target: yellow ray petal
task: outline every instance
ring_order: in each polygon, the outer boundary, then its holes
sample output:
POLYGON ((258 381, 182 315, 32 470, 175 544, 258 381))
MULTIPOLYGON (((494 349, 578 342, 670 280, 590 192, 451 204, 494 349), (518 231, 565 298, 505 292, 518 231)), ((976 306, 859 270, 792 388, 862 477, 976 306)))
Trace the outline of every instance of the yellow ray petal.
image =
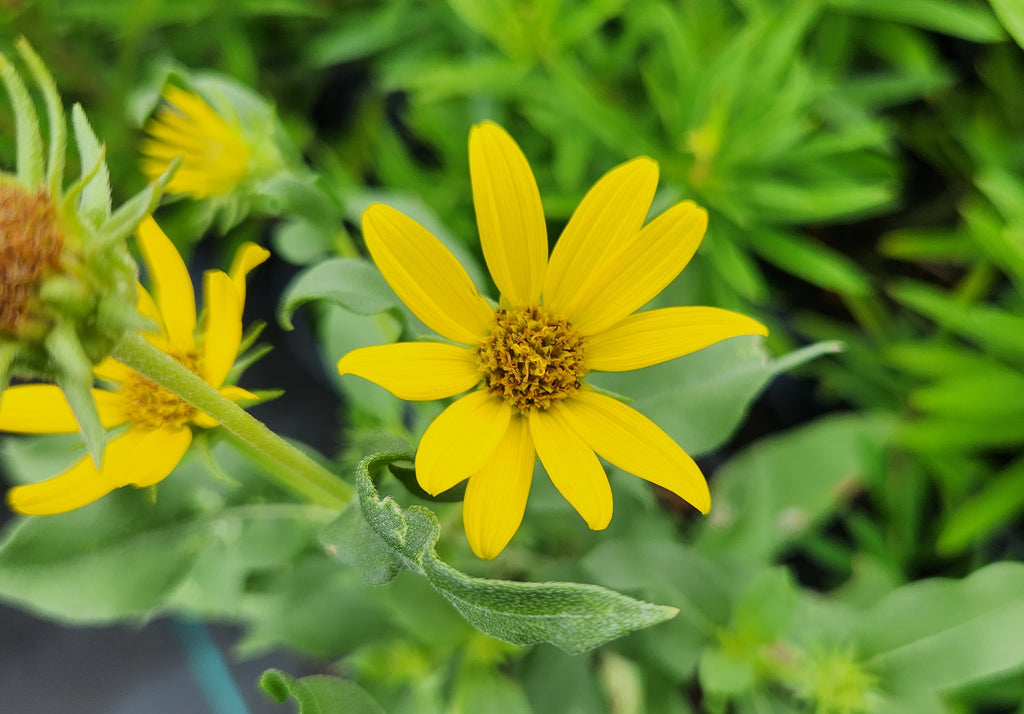
POLYGON ((536 305, 541 295, 548 254, 546 226, 540 195, 530 166, 517 144, 505 130, 493 122, 485 122, 472 128, 469 141, 470 170, 474 203, 483 252, 491 275, 505 301, 514 306, 536 305))
POLYGON ((113 358, 107 357, 97 364, 93 366, 93 373, 99 378, 118 383, 123 382, 129 376, 135 372, 122 363, 115 360, 113 358))
POLYGON ((362 220, 365 241, 374 261, 384 277, 401 300, 430 328, 453 341, 470 345, 480 344, 491 332, 494 313, 453 255, 429 232, 409 217, 387 206, 375 203, 364 212, 362 220))
POLYGON ((245 242, 236 252, 230 268, 229 274, 240 297, 241 303, 244 307, 246 295, 246 277, 253 269, 267 260, 270 256, 270 252, 264 248, 252 242, 245 242))
POLYGON ((220 271, 212 270, 204 274, 204 300, 205 312, 201 340, 202 348, 200 364, 200 374, 207 383, 214 387, 220 387, 235 361, 242 336, 242 305, 234 283, 228 275, 220 271))
MULTIPOLYGON (((688 201, 674 206, 649 223, 628 246, 607 262, 605 270, 591 278, 599 288, 591 300, 580 306, 579 312, 563 313, 584 336, 596 334, 612 326, 645 304, 669 284, 687 264, 699 245, 707 225, 707 212, 688 201)), ((582 289, 586 293, 590 288, 585 285, 582 289)))
POLYGON ((414 401, 439 399, 454 396, 471 388, 481 381, 482 375, 477 365, 475 350, 455 345, 429 342, 407 342, 357 349, 347 354, 338 363, 339 373, 357 375, 383 387, 399 398, 414 401))
POLYGON ((152 430, 133 429, 109 443, 104 455, 103 467, 98 472, 90 457, 85 457, 64 473, 46 481, 14 488, 8 494, 8 501, 14 511, 29 515, 47 515, 66 512, 87 505, 118 487, 131 484, 141 487, 152 485, 166 477, 181 460, 192 438, 191 431, 187 428, 152 430))
POLYGON ((154 323, 157 333, 162 334, 166 334, 166 330, 159 309, 150 293, 140 283, 136 283, 137 293, 136 307, 141 315, 154 323))
POLYGON ((163 320, 171 346, 180 351, 186 352, 195 350, 194 332, 196 325, 196 307, 193 287, 187 268, 178 251, 152 218, 147 216, 140 225, 137 233, 139 242, 153 285, 156 303, 163 320))
POLYGON ((133 429, 120 439, 124 444, 116 451, 108 447, 102 470, 103 474, 120 486, 133 485, 140 488, 155 484, 167 477, 183 458, 192 440, 192 431, 186 427, 165 427, 160 429, 145 431, 138 429, 133 429))
POLYGON ((613 507, 612 494, 607 476, 593 450, 568 424, 562 414, 562 404, 556 403, 546 411, 531 411, 529 417, 530 433, 538 455, 554 485, 593 530, 601 530, 607 527, 612 517, 613 507))
POLYGON ((674 307, 648 311, 631 315, 612 327, 588 338, 586 342, 586 364, 588 369, 603 371, 624 371, 642 368, 694 352, 722 340, 741 335, 768 335, 768 329, 756 320, 732 311, 708 307, 674 307))
MULTIPOLYGON (((259 396, 237 386, 227 386, 219 389, 219 393, 223 396, 236 402, 242 401, 259 402, 259 396)), ((192 417, 190 421, 192 424, 201 428, 211 429, 217 427, 220 423, 215 419, 202 411, 197 411, 192 417)))
MULTIPOLYGON (((39 483, 13 487, 7 494, 8 504, 13 511, 27 515, 50 515, 67 512, 88 505, 116 488, 116 484, 96 471, 91 457, 86 456, 67 471, 55 477, 39 483)), ((108 450, 116 444, 119 439, 108 443, 108 450)))
MULTIPOLYGON (((79 432, 79 426, 62 390, 57 386, 49 384, 31 384, 8 387, 0 395, 0 431, 30 434, 69 434, 79 432)), ((114 393, 93 389, 93 396, 104 427, 109 428, 125 422, 119 397, 114 393)))
POLYGON ((481 470, 470 477, 463 505, 463 520, 468 540, 474 553, 484 559, 493 559, 503 550, 521 523, 529 493, 536 458, 527 419, 517 415, 512 419, 504 436, 491 458, 481 470))
POLYGON ((706 481, 694 461, 664 432, 645 416, 612 398, 584 389, 563 402, 561 411, 570 427, 603 458, 626 471, 672 491, 704 513, 710 509, 710 495, 706 481))
POLYGON ((635 239, 645 220, 655 193, 659 174, 657 163, 648 157, 638 157, 607 172, 590 190, 580 203, 554 248, 544 281, 544 304, 557 314, 574 314, 593 297, 601 285, 589 280, 593 275, 603 273, 607 262, 620 252, 627 244, 635 239))
POLYGON ((428 493, 436 495, 452 487, 482 468, 494 452, 506 431, 512 416, 511 407, 502 399, 478 389, 448 406, 430 425, 421 440, 415 459, 416 476, 420 486, 428 493))

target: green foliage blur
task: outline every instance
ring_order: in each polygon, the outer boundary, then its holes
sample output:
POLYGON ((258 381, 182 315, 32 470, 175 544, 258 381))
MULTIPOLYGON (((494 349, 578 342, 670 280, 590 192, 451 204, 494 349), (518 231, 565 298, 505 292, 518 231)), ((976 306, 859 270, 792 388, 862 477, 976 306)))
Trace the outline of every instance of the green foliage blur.
MULTIPOLYGON (((575 657, 548 645, 507 645, 473 629, 426 580, 404 571, 380 589, 365 584, 324 509, 246 496, 209 476, 210 465, 258 493, 252 466, 226 443, 210 443, 162 486, 156 505, 143 493, 117 493, 79 513, 20 524, 0 551, 0 597, 70 624, 182 611, 244 623, 243 656, 282 646, 335 663, 333 672, 352 682, 268 673, 263 684, 279 701, 293 696, 306 712, 344 700, 347 711, 658 714, 779 712, 929 714, 997 711, 1024 714, 1024 316, 1024 4, 1010 0, 466 0, 430 1, 12 0, 0 3, 0 49, 24 34, 47 61, 68 104, 82 102, 106 147, 117 201, 144 185, 136 160, 141 129, 168 74, 219 73, 270 101, 315 180, 330 231, 259 199, 219 225, 188 201, 170 202, 159 213, 169 235, 188 247, 202 240, 219 256, 244 239, 262 240, 301 274, 279 297, 282 325, 297 314, 315 325, 326 370, 347 350, 415 333, 417 327, 359 255, 358 216, 372 200, 394 205, 436 231, 484 285, 467 168, 468 127, 487 118, 503 124, 531 158, 554 239, 589 186, 610 167, 644 153, 659 162, 662 175, 653 213, 685 198, 707 207, 711 226, 696 259, 662 297, 666 304, 715 304, 759 317, 773 330, 767 344, 741 337, 643 372, 607 375, 597 385, 625 395, 698 459, 709 476, 715 507, 702 522, 635 479, 612 473, 616 514, 607 532, 588 532, 543 476, 536 478, 523 530, 494 564, 476 562, 459 536, 458 505, 430 501, 441 522, 440 556, 471 574, 522 580, 579 580, 680 609, 676 617, 575 657), (77 582, 74 605, 60 583, 77 582)), ((348 405, 336 460, 352 472, 389 431, 413 443, 441 407, 404 404, 371 384, 334 381, 348 405)), ((52 440, 4 440, 4 466, 14 480, 26 480, 53 457, 52 440)), ((401 503, 427 503, 402 486, 400 462, 377 485, 401 503)), ((5 103, 0 106, 0 164, 13 164, 13 119, 5 103)))

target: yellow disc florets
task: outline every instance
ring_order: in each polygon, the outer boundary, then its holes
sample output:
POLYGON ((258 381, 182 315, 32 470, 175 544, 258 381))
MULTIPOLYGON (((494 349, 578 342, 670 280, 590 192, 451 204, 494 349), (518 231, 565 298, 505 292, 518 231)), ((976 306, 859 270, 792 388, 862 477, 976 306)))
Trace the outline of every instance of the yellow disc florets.
POLYGON ((580 378, 585 374, 583 339, 568 321, 549 314, 537 305, 523 308, 499 309, 496 313, 496 323, 491 335, 480 347, 477 354, 479 364, 485 375, 484 386, 490 392, 501 396, 520 411, 549 408, 553 402, 566 398, 581 388, 580 378))
MULTIPOLYGON (((173 393, 136 373, 132 373, 121 385, 119 393, 128 418, 134 425, 147 429, 156 429, 169 426, 174 427, 182 426, 196 414, 196 409, 173 393)), ((190 355, 174 355, 176 359, 193 372, 197 372, 197 356, 190 355)))
POLYGON ((58 270, 63 242, 63 236, 52 201, 44 189, 33 193, 14 183, 0 183, 0 331, 21 336, 37 327, 33 307, 42 280, 47 274, 58 270))

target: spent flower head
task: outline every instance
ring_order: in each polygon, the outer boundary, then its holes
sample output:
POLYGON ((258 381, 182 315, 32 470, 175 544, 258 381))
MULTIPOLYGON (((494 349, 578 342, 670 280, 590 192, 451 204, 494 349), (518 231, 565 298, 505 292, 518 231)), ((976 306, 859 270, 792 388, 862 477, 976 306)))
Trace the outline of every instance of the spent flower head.
MULTIPOLYGON (((87 456, 60 475, 39 483, 15 487, 8 493, 8 502, 14 511, 37 516, 69 511, 91 503, 116 488, 128 485, 144 488, 164 479, 182 459, 193 438, 193 430, 217 426, 214 420, 174 394, 110 357, 93 367, 94 375, 106 386, 91 391, 104 427, 121 430, 107 445, 100 468, 87 456)), ((198 320, 192 283, 187 269, 176 249, 152 218, 146 217, 138 229, 139 244, 151 278, 152 293, 137 285, 138 310, 150 320, 150 329, 143 333, 147 340, 234 401, 256 400, 256 396, 238 387, 224 384, 241 345, 246 273, 269 257, 266 250, 248 242, 238 250, 229 273, 209 270, 204 277, 204 315, 198 320)), ((46 384, 12 386, 0 396, 0 431, 36 434, 73 433, 79 427, 58 386, 46 384)))
POLYGON ((481 296, 462 267, 434 236, 412 219, 384 205, 372 205, 363 215, 364 236, 371 256, 394 291, 425 324, 455 344, 432 342, 405 343, 357 349, 339 360, 339 372, 368 378, 403 399, 433 400, 470 392, 450 405, 426 430, 416 456, 416 476, 423 490, 436 495, 469 478, 462 514, 469 541, 476 555, 492 559, 505 547, 522 521, 537 456, 557 488, 593 530, 606 528, 612 516, 612 493, 599 457, 677 494, 705 513, 711 505, 707 485, 697 465, 669 436, 639 412, 587 386, 588 372, 638 369, 684 355, 733 336, 768 333, 758 321, 730 311, 706 307, 677 307, 634 313, 671 282, 695 253, 706 229, 707 213, 689 201, 677 204, 644 226, 658 180, 658 164, 646 157, 637 158, 610 171, 584 197, 549 258, 546 228, 538 187, 526 159, 513 139, 497 124, 486 122, 473 128, 469 140, 472 189, 484 256, 501 298, 496 310, 481 296))
POLYGON ((103 359, 124 334, 145 324, 135 309, 137 269, 125 242, 145 214, 154 207, 171 168, 115 212, 111 210, 109 178, 103 147, 94 134, 80 105, 73 106, 72 122, 82 170, 80 178, 67 188, 63 187, 67 130, 65 112, 51 75, 27 42, 20 38, 15 47, 44 97, 49 137, 45 150, 36 108, 18 70, 0 53, 0 76, 10 97, 16 126, 17 165, 14 172, 0 171, 0 392, 11 375, 52 380, 62 387, 94 455, 102 451, 104 439, 95 406, 90 397, 91 367, 103 359))

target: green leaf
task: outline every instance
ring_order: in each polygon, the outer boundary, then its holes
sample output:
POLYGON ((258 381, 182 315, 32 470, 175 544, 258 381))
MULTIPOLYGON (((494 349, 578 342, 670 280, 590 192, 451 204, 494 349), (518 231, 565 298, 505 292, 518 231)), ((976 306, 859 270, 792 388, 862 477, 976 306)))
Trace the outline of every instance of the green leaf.
POLYGON ((1020 359, 1024 357, 1024 318, 990 306, 966 304, 935 288, 923 284, 906 281, 894 286, 890 291, 894 298, 930 318, 940 325, 996 352, 1020 359))
POLYGON ((731 629, 742 636, 745 642, 770 643, 783 635, 789 627, 797 610, 798 590, 789 571, 783 567, 773 567, 760 572, 743 591, 736 603, 733 613, 731 629))
POLYGON ((938 538, 937 548, 940 553, 947 556, 958 554, 969 546, 1003 525, 1024 510, 1024 460, 1018 460, 998 474, 987 479, 983 489, 977 495, 958 506, 946 519, 938 538))
POLYGON ((359 315, 373 315, 398 306, 398 299, 374 265, 364 260, 344 258, 333 258, 320 263, 298 275, 286 289, 279 305, 278 318, 283 327, 292 330, 291 316, 300 305, 316 300, 326 300, 359 315))
POLYGON ((1003 33, 998 23, 989 11, 982 6, 960 0, 902 0, 898 3, 885 0, 828 0, 832 7, 854 14, 905 23, 978 42, 996 42, 1003 39, 1003 33))
POLYGON ((853 414, 821 418, 807 426, 757 442, 736 456, 720 469, 713 482, 712 509, 696 541, 702 549, 766 561, 774 557, 793 540, 810 529, 884 470, 884 452, 894 422, 890 416, 853 414))
POLYGON ((1019 0, 990 0, 992 7, 1003 26, 1020 46, 1024 49, 1024 4, 1019 0))
POLYGON ((865 273, 847 258, 815 242, 810 236, 798 237, 778 231, 762 230, 750 242, 749 246, 767 260, 787 271, 821 287, 849 295, 862 296, 871 294, 871 281, 865 273))
POLYGON ((274 254, 291 263, 298 265, 305 265, 313 262, 327 254, 332 249, 332 239, 331 230, 323 225, 299 218, 286 221, 280 225, 274 233, 273 239, 274 254))
POLYGON ((480 674, 473 672, 461 677, 453 695, 453 711, 469 714, 533 714, 521 685, 511 678, 495 673, 480 674))
POLYGON ((811 345, 774 360, 767 356, 760 337, 736 337, 717 343, 698 352, 641 370, 630 372, 591 374, 587 379, 597 386, 633 399, 631 405, 650 418, 693 456, 708 453, 726 441, 743 418, 749 405, 773 377, 819 356, 840 351, 840 343, 824 342, 811 345))
POLYGON ((916 695, 952 690, 983 679, 1024 669, 1024 564, 1004 562, 988 565, 962 580, 933 579, 909 584, 892 593, 863 617, 855 641, 863 664, 881 678, 882 689, 898 694, 916 695))
POLYGON ((38 118, 31 97, 20 76, 14 67, 4 55, 0 52, 0 78, 3 82, 10 98, 14 113, 16 132, 17 160, 17 172, 19 180, 26 186, 40 186, 44 178, 44 151, 38 118))
POLYGON ((989 369, 951 375, 912 393, 910 397, 911 404, 924 412, 944 417, 1024 419, 1024 400, 1020 399, 1024 391, 1024 374, 998 365, 989 369))
POLYGON ((298 702, 300 714, 385 714, 384 709, 363 689, 353 682, 326 675, 315 675, 297 679, 277 669, 271 669, 264 672, 260 679, 260 687, 282 704, 292 697, 298 702))
MULTIPOLYGON (((438 559, 435 548, 440 532, 440 523, 432 512, 420 506, 411 506, 403 511, 391 497, 379 498, 371 474, 378 474, 391 462, 414 459, 411 453, 378 453, 363 459, 358 466, 356 476, 361 508, 369 528, 379 540, 376 544, 376 572, 393 575, 404 568, 425 576, 432 586, 451 603, 470 624, 492 637, 514 644, 549 642, 569 652, 584 652, 631 631, 659 623, 674 616, 676 609, 642 602, 594 585, 567 583, 529 583, 469 577, 438 559)), ((322 532, 321 540, 328 552, 347 562, 353 562, 353 546, 344 541, 351 533, 351 520, 344 516, 322 532)), ((364 539, 360 545, 370 545, 373 539, 364 539)))
MULTIPOLYGON (((155 504, 152 490, 120 489, 87 506, 65 514, 17 520, 0 539, 0 598, 65 623, 92 624, 111 622, 183 605, 202 612, 235 615, 249 573, 283 565, 315 542, 315 533, 334 514, 330 509, 292 504, 221 507, 213 512, 196 512, 197 499, 219 499, 198 462, 188 461, 161 485, 155 504)), ((16 471, 32 468, 36 477, 46 464, 60 468, 67 456, 52 438, 27 440, 21 448, 4 447, 4 467, 16 471)), ((245 475, 234 467, 232 473, 242 479, 245 475)))

